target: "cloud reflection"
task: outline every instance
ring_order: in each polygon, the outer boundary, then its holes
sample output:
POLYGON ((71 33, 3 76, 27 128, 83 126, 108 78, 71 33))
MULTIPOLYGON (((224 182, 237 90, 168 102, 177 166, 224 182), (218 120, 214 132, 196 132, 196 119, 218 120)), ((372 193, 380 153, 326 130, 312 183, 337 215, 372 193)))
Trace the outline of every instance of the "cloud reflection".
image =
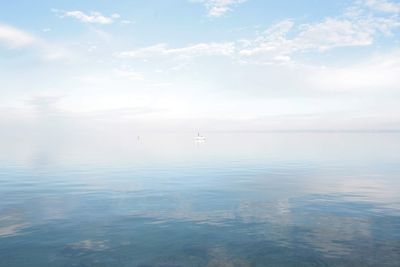
POLYGON ((25 219, 22 213, 18 212, 10 212, 4 214, 0 213, 0 238, 15 236, 20 235, 23 230, 30 226, 30 225, 25 219))

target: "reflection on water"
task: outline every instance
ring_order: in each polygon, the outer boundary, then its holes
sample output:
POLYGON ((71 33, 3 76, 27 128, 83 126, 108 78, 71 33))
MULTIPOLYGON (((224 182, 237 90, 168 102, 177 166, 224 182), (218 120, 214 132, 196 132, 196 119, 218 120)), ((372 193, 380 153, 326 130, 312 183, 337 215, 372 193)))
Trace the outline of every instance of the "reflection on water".
POLYGON ((53 140, 48 142, 37 140, 3 140, 0 144, 1 151, 0 160, 0 266, 240 266, 400 266, 400 134, 254 134, 207 134, 207 142, 200 144, 194 142, 192 135, 165 134, 161 135, 141 134, 140 142, 135 138, 119 138, 104 140, 83 139, 79 141, 71 139, 53 140))

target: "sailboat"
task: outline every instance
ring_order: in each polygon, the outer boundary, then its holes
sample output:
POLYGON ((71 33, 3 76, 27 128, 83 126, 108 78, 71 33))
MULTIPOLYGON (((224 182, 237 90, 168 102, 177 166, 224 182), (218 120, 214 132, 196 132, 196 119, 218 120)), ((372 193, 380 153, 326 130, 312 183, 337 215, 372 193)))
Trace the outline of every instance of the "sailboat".
POLYGON ((206 140, 205 136, 200 135, 199 131, 198 134, 195 138, 195 141, 198 142, 205 142, 206 140))

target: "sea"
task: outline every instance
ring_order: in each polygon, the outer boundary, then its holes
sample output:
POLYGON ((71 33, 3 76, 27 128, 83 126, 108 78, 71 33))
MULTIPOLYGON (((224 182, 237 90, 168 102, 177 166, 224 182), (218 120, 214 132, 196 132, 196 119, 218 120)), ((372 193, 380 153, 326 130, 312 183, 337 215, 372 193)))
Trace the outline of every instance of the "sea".
POLYGON ((144 132, 115 137, 98 135, 81 137, 38 136, 33 138, 7 136, 0 139, 0 267, 130 266, 145 267, 188 267, 192 266, 221 267, 310 267, 314 266, 357 267, 400 267, 400 133, 368 132, 263 132, 249 133, 237 132, 203 133, 205 141, 195 142, 196 133, 148 133, 144 132))

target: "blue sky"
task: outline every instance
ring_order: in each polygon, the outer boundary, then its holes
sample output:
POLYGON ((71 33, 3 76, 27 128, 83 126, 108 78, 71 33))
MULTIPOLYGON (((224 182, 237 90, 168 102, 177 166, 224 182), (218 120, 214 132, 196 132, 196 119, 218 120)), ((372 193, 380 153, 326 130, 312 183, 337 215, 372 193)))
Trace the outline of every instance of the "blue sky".
POLYGON ((207 130, 353 129, 400 129, 399 85, 400 61, 399 37, 400 19, 400 2, 392 0, 300 1, 222 0, 116 1, 43 1, 37 2, 16 0, 3 3, 0 14, 0 124, 11 125, 34 124, 41 120, 77 122, 119 123, 142 129, 194 129, 200 127, 207 130))

